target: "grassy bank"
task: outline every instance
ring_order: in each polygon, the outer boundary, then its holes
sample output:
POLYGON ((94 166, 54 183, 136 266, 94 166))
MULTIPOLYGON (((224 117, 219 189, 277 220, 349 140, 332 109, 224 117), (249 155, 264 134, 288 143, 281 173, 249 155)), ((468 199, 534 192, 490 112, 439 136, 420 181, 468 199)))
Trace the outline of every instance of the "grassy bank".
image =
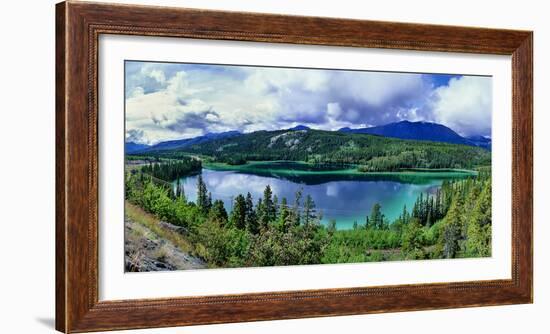
POLYGON ((156 217, 146 212, 139 207, 125 200, 125 213, 128 218, 134 222, 146 227, 160 238, 170 241, 183 252, 192 253, 193 251, 193 245, 179 233, 163 227, 159 224, 161 222, 156 217))

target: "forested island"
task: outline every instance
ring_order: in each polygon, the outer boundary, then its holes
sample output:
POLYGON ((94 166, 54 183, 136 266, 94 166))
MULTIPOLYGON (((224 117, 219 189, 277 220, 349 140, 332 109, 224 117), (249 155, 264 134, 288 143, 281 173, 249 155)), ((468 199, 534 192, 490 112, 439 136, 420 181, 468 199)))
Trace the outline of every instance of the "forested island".
MULTIPOLYGON (((445 143, 397 139, 365 134, 343 133, 317 130, 275 131, 260 131, 240 136, 212 140, 175 149, 151 150, 128 156, 125 186, 127 209, 135 213, 138 207, 147 215, 170 226, 170 230, 163 233, 204 267, 214 268, 344 263, 397 260, 483 257, 491 255, 491 184, 490 151, 477 147, 445 143), (389 218, 382 203, 375 202, 372 206, 358 208, 363 216, 344 228, 317 204, 315 196, 307 191, 307 186, 334 180, 359 180, 364 176, 379 175, 399 183, 403 175, 429 177, 430 173, 461 172, 466 173, 458 177, 452 175, 433 186, 425 186, 409 207, 403 205, 398 215, 389 218), (290 196, 277 197, 269 183, 265 185, 262 192, 253 196, 251 192, 232 193, 230 199, 223 200, 213 195, 203 178, 204 168, 287 179, 297 184, 307 182, 290 196), (182 182, 191 176, 196 179, 193 194, 188 193, 182 182), (274 163, 261 170, 258 163, 284 161, 285 169, 280 171, 274 163), (322 177, 322 181, 310 182, 307 177, 322 177)), ((141 271, 140 266, 127 260, 127 270, 141 271)))

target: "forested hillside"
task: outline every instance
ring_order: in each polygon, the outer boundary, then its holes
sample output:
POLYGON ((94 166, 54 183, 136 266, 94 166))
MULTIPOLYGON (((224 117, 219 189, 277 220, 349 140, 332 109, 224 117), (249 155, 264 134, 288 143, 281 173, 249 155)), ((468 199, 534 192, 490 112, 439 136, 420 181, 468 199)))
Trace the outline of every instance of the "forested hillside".
POLYGON ((406 168, 470 168, 490 164, 491 156, 489 151, 476 147, 434 142, 396 139, 364 134, 356 134, 316 130, 300 130, 294 131, 281 130, 277 131, 259 131, 235 137, 219 139, 190 146, 176 150, 150 151, 146 154, 172 158, 178 158, 190 154, 206 156, 213 161, 234 164, 243 164, 249 161, 280 160, 302 161, 313 163, 330 163, 357 164, 361 166, 361 171, 391 171, 406 168))

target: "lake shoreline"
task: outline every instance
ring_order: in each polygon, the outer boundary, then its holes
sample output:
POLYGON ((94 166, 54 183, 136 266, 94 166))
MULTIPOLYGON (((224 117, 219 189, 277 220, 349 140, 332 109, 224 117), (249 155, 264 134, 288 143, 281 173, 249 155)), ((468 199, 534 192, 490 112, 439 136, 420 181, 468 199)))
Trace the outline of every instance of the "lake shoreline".
MULTIPOLYGON (((338 230, 352 229, 355 224, 364 225, 365 219, 375 202, 381 204, 383 213, 392 222, 403 212, 404 205, 410 210, 421 193, 434 195, 445 180, 464 179, 478 175, 475 171, 453 170, 448 169, 435 171, 411 170, 396 172, 359 172, 353 168, 325 171, 302 170, 286 168, 289 162, 284 161, 272 167, 273 162, 254 162, 244 165, 232 165, 216 163, 203 163, 201 175, 214 199, 223 201, 226 208, 232 209, 235 195, 245 195, 250 192, 254 201, 261 197, 265 187, 270 185, 274 194, 280 200, 285 197, 288 203, 294 203, 296 193, 300 192, 304 196, 311 195, 318 209, 322 214, 322 224, 327 225, 332 219, 336 220, 338 230)), ((197 183, 198 176, 187 176, 173 182, 174 188, 179 184, 184 190, 188 200, 196 201, 197 183)), ((298 168, 308 167, 306 163, 298 163, 298 168)))
MULTIPOLYGON (((359 171, 359 165, 347 164, 348 168, 325 170, 314 170, 270 168, 269 165, 278 164, 293 164, 305 166, 314 166, 323 164, 313 164, 301 161, 274 160, 272 161, 254 161, 239 165, 231 165, 226 163, 212 162, 203 162, 203 168, 211 170, 222 171, 251 172, 264 172, 273 174, 288 175, 286 174, 297 175, 335 175, 370 176, 388 176, 411 175, 424 174, 434 176, 444 176, 447 174, 464 174, 460 176, 477 176, 478 172, 474 170, 464 169, 442 168, 407 168, 397 171, 387 171, 365 172, 359 171)), ((337 164, 326 164, 335 166, 337 164)))

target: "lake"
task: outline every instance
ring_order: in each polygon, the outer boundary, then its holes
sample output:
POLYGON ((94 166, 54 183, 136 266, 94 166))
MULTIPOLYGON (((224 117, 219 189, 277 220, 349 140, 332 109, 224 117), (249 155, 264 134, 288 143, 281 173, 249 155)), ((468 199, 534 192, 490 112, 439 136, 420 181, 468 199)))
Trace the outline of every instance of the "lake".
MULTIPOLYGON (((293 202, 297 191, 302 190, 303 198, 308 194, 313 198, 318 211, 322 212, 323 218, 322 223, 327 224, 329 220, 336 219, 337 229, 351 229, 354 223, 363 224, 374 203, 381 204, 383 213, 391 222, 401 214, 404 204, 410 210, 420 193, 434 193, 445 179, 457 179, 475 175, 476 172, 448 170, 425 171, 413 170, 400 172, 363 173, 357 171, 354 166, 317 166, 303 163, 302 162, 255 162, 239 166, 216 164, 205 165, 202 170, 202 177, 214 200, 219 199, 223 201, 228 212, 231 211, 233 199, 239 194, 251 193, 256 204, 268 183, 280 201, 285 196, 290 206, 293 202)), ((195 201, 197 196, 197 175, 181 178, 187 200, 195 201)))

